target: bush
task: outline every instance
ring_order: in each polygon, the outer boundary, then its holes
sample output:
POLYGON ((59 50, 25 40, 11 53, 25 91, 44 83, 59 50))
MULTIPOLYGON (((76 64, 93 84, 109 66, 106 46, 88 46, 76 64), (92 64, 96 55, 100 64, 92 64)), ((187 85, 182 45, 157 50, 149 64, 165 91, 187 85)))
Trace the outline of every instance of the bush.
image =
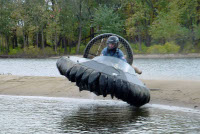
POLYGON ((167 53, 167 50, 161 45, 154 45, 152 46, 147 49, 147 53, 152 54, 163 54, 167 53))
MULTIPOLYGON (((79 54, 83 54, 86 46, 82 44, 80 45, 79 54)), ((71 50, 70 55, 72 55, 76 54, 76 47, 71 47, 71 50)), ((69 51, 69 48, 68 49, 69 51)))
POLYGON ((177 45, 173 42, 167 42, 166 44, 165 42, 164 48, 166 49, 167 53, 178 53, 180 49, 180 46, 177 45))
POLYGON ((148 48, 147 53, 154 54, 167 54, 174 53, 178 53, 180 49, 180 46, 177 45, 173 42, 168 42, 163 45, 154 45, 148 48))
POLYGON ((2 54, 3 56, 4 52, 1 48, 0 53, 1 56, 2 54))
POLYGON ((23 50, 22 49, 18 47, 19 48, 11 49, 10 47, 9 55, 19 55, 23 53, 23 50))
POLYGON ((186 44, 185 44, 183 49, 182 52, 185 53, 194 53, 196 51, 194 47, 192 46, 190 42, 186 42, 186 44))
POLYGON ((53 49, 49 47, 45 47, 44 50, 42 50, 39 48, 32 46, 28 46, 30 47, 26 47, 24 50, 24 55, 28 57, 44 57, 54 55, 56 54, 53 49))
POLYGON ((76 54, 76 47, 72 47, 71 50, 70 55, 72 55, 76 54))
POLYGON ((187 42, 184 46, 183 50, 181 51, 184 53, 199 53, 200 51, 200 42, 196 45, 195 46, 191 45, 191 42, 187 42))
POLYGON ((0 53, 1 55, 6 54, 7 54, 6 48, 7 49, 6 47, 0 45, 0 53))
POLYGON ((64 53, 64 48, 60 47, 59 48, 58 46, 57 51, 59 55, 63 55, 64 53))
POLYGON ((146 52, 148 48, 149 47, 145 47, 147 46, 143 43, 141 45, 141 52, 139 49, 139 44, 130 44, 131 47, 134 53, 141 54, 142 53, 146 53, 146 52))
POLYGON ((26 47, 24 50, 24 54, 28 56, 29 57, 38 57, 41 53, 40 49, 38 48, 33 47, 35 46, 28 46, 30 47, 26 47))
POLYGON ((79 54, 83 54, 86 46, 82 44, 81 43, 80 48, 79 54))
MULTIPOLYGON (((55 55, 56 54, 54 50, 50 47, 45 47, 43 53, 44 56, 48 56, 55 55)), ((41 49, 40 51, 42 51, 41 49)))
POLYGON ((10 49, 9 55, 16 55, 17 54, 17 50, 15 49, 10 49))
POLYGON ((200 51, 200 41, 197 45, 196 49, 199 54, 200 51))

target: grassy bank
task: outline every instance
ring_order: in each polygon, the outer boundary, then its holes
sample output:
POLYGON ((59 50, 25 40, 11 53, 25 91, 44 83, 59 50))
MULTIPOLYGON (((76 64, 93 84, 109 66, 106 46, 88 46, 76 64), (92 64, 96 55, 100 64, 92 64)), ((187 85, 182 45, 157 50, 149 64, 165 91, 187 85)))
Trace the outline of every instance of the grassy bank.
MULTIPOLYGON (((140 44, 130 44, 131 47, 133 51, 135 58, 180 58, 195 57, 193 58, 200 57, 200 45, 198 45, 194 47, 188 47, 192 45, 189 45, 182 48, 180 46, 173 42, 167 42, 163 45, 159 44, 155 44, 149 47, 145 46, 142 42, 141 46, 140 44)), ((52 48, 50 47, 46 47, 43 49, 38 48, 33 46, 30 46, 23 49, 22 48, 18 48, 12 49, 13 48, 8 49, 11 51, 2 53, 2 51, 0 51, 0 58, 44 58, 60 56, 65 55, 75 55, 76 53, 76 47, 68 47, 65 49, 61 47, 58 47, 56 51, 52 48)), ((81 45, 80 48, 79 55, 83 55, 85 47, 87 47, 85 45, 81 45)))
MULTIPOLYGON (((67 55, 75 55, 76 53, 76 47, 67 48, 65 52, 65 50, 61 48, 57 48, 57 51, 56 51, 50 47, 46 47, 43 49, 42 49, 32 46, 28 47, 24 48, 26 49, 17 48, 13 49, 10 48, 9 50, 11 51, 2 53, 0 53, 0 58, 46 58, 54 56, 67 55)), ((80 55, 82 55, 84 51, 85 46, 81 46, 80 49, 80 55)))
POLYGON ((167 42, 164 44, 155 44, 149 47, 145 46, 145 44, 144 43, 140 44, 130 44, 134 53, 137 54, 181 54, 196 53, 200 53, 200 42, 198 45, 194 46, 193 46, 189 43, 188 43, 182 47, 174 42, 167 42))

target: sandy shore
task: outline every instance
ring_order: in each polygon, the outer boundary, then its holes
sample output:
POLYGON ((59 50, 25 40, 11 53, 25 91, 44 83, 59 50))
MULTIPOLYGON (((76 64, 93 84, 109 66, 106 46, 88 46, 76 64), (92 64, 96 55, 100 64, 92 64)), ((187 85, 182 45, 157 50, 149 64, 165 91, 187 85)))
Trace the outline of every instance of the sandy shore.
MULTIPOLYGON (((79 92, 78 86, 77 88, 74 83, 69 82, 65 77, 42 77, 36 76, 38 77, 28 76, 22 76, 4 75, 0 75, 0 94, 3 95, 12 95, 35 96, 40 96, 63 97, 80 98, 97 99, 112 99, 109 97, 104 98, 100 96, 98 97, 92 93, 85 91, 79 92)), ((173 106, 179 106, 191 108, 200 109, 200 81, 172 80, 142 80, 147 86, 147 87, 151 89, 151 99, 150 103, 157 104, 163 104, 173 106)))

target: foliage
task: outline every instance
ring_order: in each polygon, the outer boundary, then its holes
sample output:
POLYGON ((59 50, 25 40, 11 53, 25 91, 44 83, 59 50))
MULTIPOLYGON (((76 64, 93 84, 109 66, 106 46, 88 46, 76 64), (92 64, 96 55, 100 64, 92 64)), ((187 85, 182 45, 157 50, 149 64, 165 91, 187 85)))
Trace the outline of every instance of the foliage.
POLYGON ((167 50, 161 45, 152 45, 154 46, 149 47, 147 51, 147 53, 152 54, 166 54, 167 52, 167 50))
POLYGON ((31 47, 26 47, 24 50, 24 54, 27 56, 33 57, 37 57, 40 53, 40 49, 38 48, 33 47, 35 46, 29 46, 31 47))
POLYGON ((149 13, 147 5, 140 1, 136 1, 132 3, 131 2, 128 8, 131 8, 128 10, 134 10, 135 12, 133 15, 132 13, 128 19, 127 18, 126 24, 127 28, 126 30, 128 35, 131 36, 142 36, 140 35, 144 34, 145 30, 147 30, 147 25, 146 25, 142 22, 147 21, 150 19, 148 15, 147 17, 146 15, 148 11, 149 13), (132 6, 133 5, 135 6, 132 6))
POLYGON ((65 50, 64 48, 67 48, 68 52, 67 54, 83 53, 85 48, 85 44, 84 40, 89 41, 89 39, 100 33, 113 33, 118 34, 130 41, 133 49, 134 53, 176 53, 181 52, 185 53, 196 52, 200 52, 200 0, 141 0, 98 0, 94 1, 90 0, 13 0, 0 0, 0 54, 35 56, 63 55, 65 50))
POLYGON ((198 44, 195 48, 192 44, 191 46, 191 42, 186 42, 182 51, 182 53, 194 53, 199 52, 200 48, 199 50, 199 46, 198 44))
POLYGON ((21 50, 18 46, 18 48, 12 49, 10 49, 9 55, 18 55, 23 53, 22 48, 21 50))
POLYGON ((83 54, 86 46, 82 44, 80 46, 80 54, 83 54))
POLYGON ((40 50, 40 53, 43 53, 44 56, 47 56, 56 55, 55 51, 50 47, 45 47, 43 51, 41 52, 40 50))
POLYGON ((38 48, 33 46, 29 46, 29 47, 24 48, 24 50, 20 48, 10 49, 9 55, 13 55, 27 57, 45 57, 53 55, 55 55, 55 53, 52 48, 48 47, 44 48, 44 50, 42 50, 38 48))
POLYGON ((180 46, 179 46, 172 42, 168 42, 163 45, 154 45, 150 47, 147 49, 147 53, 152 54, 165 54, 174 53, 178 53, 180 49, 180 46))
POLYGON ((57 50, 59 54, 60 55, 64 55, 64 48, 60 47, 58 47, 57 50))
POLYGON ((165 42, 164 48, 166 49, 167 53, 178 53, 180 49, 180 46, 177 45, 173 42, 167 42, 166 44, 165 42))
POLYGON ((93 26, 95 26, 99 28, 97 29, 99 33, 112 33, 119 34, 120 36, 123 27, 121 27, 125 24, 123 24, 123 20, 121 20, 119 15, 115 12, 114 13, 114 8, 105 6, 100 6, 95 12, 93 20, 93 26))
POLYGON ((196 40, 200 40, 200 24, 196 25, 193 25, 194 29, 195 37, 196 40))
POLYGON ((130 44, 132 49, 134 53, 139 54, 146 53, 146 52, 148 48, 149 47, 145 47, 147 46, 143 43, 141 45, 141 49, 140 51, 139 44, 130 44))
POLYGON ((72 55, 76 54, 76 47, 72 47, 70 53, 70 55, 72 55))

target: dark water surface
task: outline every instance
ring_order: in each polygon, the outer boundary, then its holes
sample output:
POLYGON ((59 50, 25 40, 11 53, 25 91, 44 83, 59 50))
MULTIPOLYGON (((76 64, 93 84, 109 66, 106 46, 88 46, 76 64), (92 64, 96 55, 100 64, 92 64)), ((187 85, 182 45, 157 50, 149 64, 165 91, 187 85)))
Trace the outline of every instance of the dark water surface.
MULTIPOLYGON (((143 71, 143 75, 138 75, 139 78, 146 79, 179 79, 196 80, 200 80, 200 58, 186 58, 182 59, 135 59, 133 63, 143 71)), ((14 75, 31 76, 60 76, 56 67, 56 63, 57 59, 0 59, 0 74, 10 74, 14 75)))
POLYGON ((157 105, 146 105, 138 109, 130 106, 122 101, 104 100, 75 99, 43 97, 2 96, 0 96, 0 119, 1 133, 44 133, 90 133, 92 134, 97 133, 109 134, 112 133, 139 133, 137 134, 146 133, 200 133, 200 111, 189 109, 180 108, 157 105))

